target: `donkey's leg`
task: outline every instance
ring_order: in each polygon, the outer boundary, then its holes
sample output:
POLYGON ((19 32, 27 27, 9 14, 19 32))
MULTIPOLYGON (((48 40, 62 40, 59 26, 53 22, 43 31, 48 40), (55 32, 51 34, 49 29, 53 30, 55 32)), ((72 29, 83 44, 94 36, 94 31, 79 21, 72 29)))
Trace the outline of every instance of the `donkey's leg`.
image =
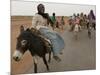
POLYGON ((51 59, 51 50, 49 53, 49 58, 48 62, 50 63, 51 59))
POLYGON ((48 71, 49 71, 49 67, 47 63, 45 55, 43 57, 44 64, 46 65, 48 71))
POLYGON ((33 57, 34 65, 34 73, 37 73, 37 60, 36 56, 33 57))

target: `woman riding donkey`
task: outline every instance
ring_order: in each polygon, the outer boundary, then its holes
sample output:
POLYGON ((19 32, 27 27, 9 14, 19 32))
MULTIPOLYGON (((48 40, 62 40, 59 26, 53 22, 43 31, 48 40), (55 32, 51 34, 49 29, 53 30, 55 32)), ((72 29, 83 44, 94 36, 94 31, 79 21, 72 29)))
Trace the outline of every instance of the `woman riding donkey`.
POLYGON ((61 60, 58 56, 58 55, 64 47, 64 41, 60 35, 52 30, 53 29, 48 27, 49 23, 52 25, 53 24, 48 14, 47 13, 43 13, 45 12, 45 8, 43 4, 39 4, 37 7, 38 13, 36 13, 32 20, 32 28, 33 28, 39 31, 48 42, 51 43, 52 48, 53 56, 55 60, 60 61, 61 60))

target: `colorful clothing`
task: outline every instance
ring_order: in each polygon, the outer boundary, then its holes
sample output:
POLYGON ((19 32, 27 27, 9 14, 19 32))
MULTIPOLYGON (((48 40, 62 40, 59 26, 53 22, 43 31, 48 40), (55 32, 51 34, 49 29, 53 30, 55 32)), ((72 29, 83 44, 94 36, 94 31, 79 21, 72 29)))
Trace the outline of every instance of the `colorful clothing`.
POLYGON ((53 25, 56 21, 56 20, 55 16, 51 16, 51 21, 52 19, 53 25))

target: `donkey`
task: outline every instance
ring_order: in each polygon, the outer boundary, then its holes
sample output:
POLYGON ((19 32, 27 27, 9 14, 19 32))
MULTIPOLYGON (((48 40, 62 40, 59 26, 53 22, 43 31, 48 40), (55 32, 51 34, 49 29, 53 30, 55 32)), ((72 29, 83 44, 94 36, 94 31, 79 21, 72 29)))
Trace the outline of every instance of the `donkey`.
POLYGON ((49 67, 46 59, 46 54, 49 53, 49 61, 48 59, 49 63, 51 59, 51 51, 52 47, 51 46, 49 47, 48 48, 44 40, 44 39, 39 36, 38 37, 39 33, 37 33, 37 32, 30 29, 29 28, 25 30, 23 26, 22 27, 21 25, 20 30, 21 28, 20 33, 17 39, 16 50, 14 53, 13 58, 15 61, 20 61, 21 58, 24 53, 28 50, 29 50, 33 58, 34 64, 34 72, 37 73, 37 58, 36 57, 38 56, 42 58, 44 63, 45 64, 48 71, 49 71, 49 67))

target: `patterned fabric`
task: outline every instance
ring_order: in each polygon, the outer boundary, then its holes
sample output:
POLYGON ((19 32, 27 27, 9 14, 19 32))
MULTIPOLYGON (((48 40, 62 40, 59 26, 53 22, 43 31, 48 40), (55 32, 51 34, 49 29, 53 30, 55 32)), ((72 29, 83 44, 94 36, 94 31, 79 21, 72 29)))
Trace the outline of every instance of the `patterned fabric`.
POLYGON ((50 40, 52 44, 53 50, 54 55, 58 55, 64 47, 65 46, 63 38, 57 33, 48 29, 49 28, 40 28, 39 30, 41 33, 42 34, 48 39, 50 40))

